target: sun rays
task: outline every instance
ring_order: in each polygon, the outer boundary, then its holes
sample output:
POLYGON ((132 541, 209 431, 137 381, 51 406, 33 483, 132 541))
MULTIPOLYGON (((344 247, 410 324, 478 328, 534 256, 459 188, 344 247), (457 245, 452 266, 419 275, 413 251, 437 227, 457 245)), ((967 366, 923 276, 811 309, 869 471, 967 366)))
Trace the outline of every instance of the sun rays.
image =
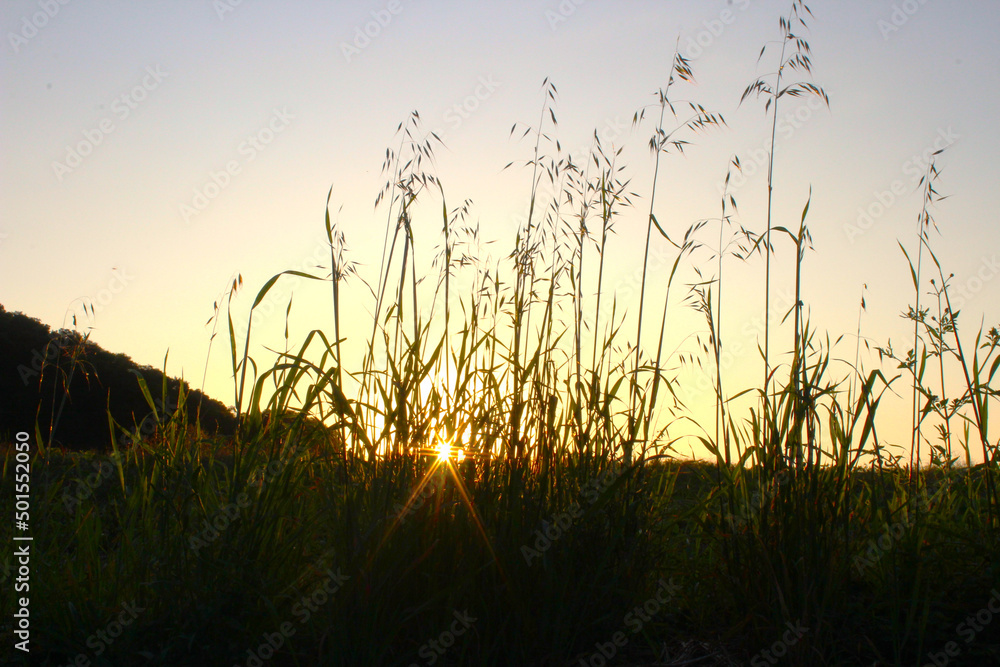
POLYGON ((418 450, 420 454, 433 457, 433 461, 400 509, 395 512, 390 523, 377 548, 373 551, 369 561, 370 566, 392 535, 412 512, 416 511, 430 497, 437 496, 434 502, 437 509, 441 508, 441 499, 448 479, 437 479, 440 473, 446 473, 453 483, 463 505, 467 510, 481 538, 501 576, 506 580, 507 576, 487 532, 479 512, 455 464, 471 462, 474 456, 467 454, 462 444, 465 429, 460 433, 450 438, 438 431, 429 439, 429 447, 418 450), (428 489, 432 484, 434 488, 428 494, 428 489))
POLYGON ((437 461, 440 464, 453 459, 455 462, 460 463, 466 458, 464 449, 456 445, 450 439, 435 436, 436 443, 437 461))

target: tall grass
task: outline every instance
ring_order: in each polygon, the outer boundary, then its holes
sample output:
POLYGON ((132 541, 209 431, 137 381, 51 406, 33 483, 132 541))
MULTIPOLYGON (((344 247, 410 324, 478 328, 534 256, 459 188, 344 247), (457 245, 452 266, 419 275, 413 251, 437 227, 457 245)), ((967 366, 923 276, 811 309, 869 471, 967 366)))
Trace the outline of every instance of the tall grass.
MULTIPOLYGON (((752 96, 765 98, 765 112, 771 110, 770 149, 768 157, 766 227, 763 235, 759 236, 758 247, 763 244, 765 259, 764 300, 764 332, 763 351, 764 369, 762 387, 762 408, 766 413, 771 407, 769 391, 771 381, 770 326, 771 312, 770 299, 772 286, 771 279, 771 259, 774 249, 771 239, 773 223, 774 159, 779 104, 783 98, 813 95, 820 98, 829 106, 829 98, 824 90, 811 82, 803 81, 787 83, 787 75, 795 70, 811 73, 811 48, 798 29, 807 30, 805 15, 812 16, 812 12, 802 0, 793 0, 788 16, 779 18, 779 27, 781 34, 777 68, 773 73, 759 76, 743 92, 740 103, 752 96), (773 75, 773 83, 768 79, 773 75)), ((764 57, 768 45, 764 44, 758 57, 758 62, 764 57)), ((796 327, 794 334, 797 345, 799 332, 796 327)))
MULTIPOLYGON (((920 664, 955 638, 954 625, 983 607, 999 581, 997 532, 996 455, 988 420, 1000 358, 997 328, 963 339, 945 275, 926 235, 936 167, 926 179, 917 262, 909 261, 916 295, 913 350, 899 358, 888 342, 876 350, 899 369, 860 367, 861 313, 853 362, 837 358, 837 342, 813 328, 801 277, 808 255, 810 194, 797 221, 772 220, 773 154, 769 165, 766 227, 760 234, 744 229, 728 180, 741 161, 729 162, 719 217, 696 221, 677 235, 656 206, 663 156, 686 151, 689 134, 726 123, 696 103, 674 105, 673 89, 694 79, 690 62, 675 53, 665 86, 656 93, 652 172, 638 304, 622 303, 608 283, 609 250, 633 200, 620 149, 595 139, 584 161, 575 163, 557 140, 556 87, 546 79, 538 125, 511 128, 529 142, 527 212, 508 253, 496 261, 486 254, 470 201, 449 209, 446 189, 433 170, 439 137, 423 131, 416 112, 400 125, 382 166, 386 181, 374 204, 386 214, 383 252, 375 285, 365 284, 346 246, 351 227, 332 214, 336 189, 327 194, 323 226, 330 249, 329 274, 285 271, 264 282, 249 307, 244 339, 233 324, 243 278, 236 278, 215 307, 215 325, 227 327, 239 431, 228 441, 198 432, 184 407, 164 415, 142 382, 157 432, 144 438, 136 425, 112 425, 137 444, 99 457, 38 448, 33 512, 46 520, 35 541, 35 664, 64 664, 79 654, 118 664, 251 664, 261 644, 287 622, 293 629, 267 664, 393 665, 436 664, 503 665, 599 664, 613 645, 619 664, 752 664, 779 644, 787 665, 920 664), (764 248, 765 323, 770 321, 771 261, 791 261, 795 278, 791 344, 779 355, 764 328, 762 385, 738 389, 723 381, 732 263, 752 263, 764 248), (693 420, 684 407, 663 349, 679 290, 684 300, 704 317, 702 365, 713 376, 714 417, 697 438, 711 458, 702 462, 677 459, 671 430, 693 420), (330 286, 333 333, 315 328, 296 347, 287 334, 274 362, 257 364, 251 343, 253 314, 277 283, 292 275, 330 286), (913 457, 907 466, 882 443, 878 417, 883 398, 910 378, 914 396, 913 457), (658 338, 652 346, 642 342, 655 242, 669 252, 658 338), (372 315, 359 361, 348 358, 359 327, 342 328, 345 288, 371 293, 372 315), (128 601, 146 610, 99 658, 87 641, 128 601), (924 422, 936 420, 943 444, 932 448, 931 466, 918 467, 924 422), (934 261, 937 316, 923 306, 926 261, 934 261), (475 617, 469 630, 433 646, 457 616, 475 617), (740 415, 733 401, 759 392, 762 406, 740 415), (965 380, 959 396, 945 396, 953 364, 965 380), (795 247, 789 259, 772 251, 775 233, 795 247), (781 641, 790 624, 806 629, 794 642, 781 641), (95 465, 107 473, 81 486, 95 465), (938 379, 926 374, 928 359, 937 362, 938 379), (416 272, 431 257, 431 273, 416 272)), ((782 28, 782 48, 773 84, 763 76, 743 93, 764 95, 769 112, 786 95, 827 95, 813 83, 785 83, 783 69, 810 69, 808 45, 792 31, 808 8, 796 1, 782 28)), ((968 665, 998 659, 997 627, 988 626, 962 651, 968 665)), ((10 452, 5 456, 3 492, 10 493, 10 452)))

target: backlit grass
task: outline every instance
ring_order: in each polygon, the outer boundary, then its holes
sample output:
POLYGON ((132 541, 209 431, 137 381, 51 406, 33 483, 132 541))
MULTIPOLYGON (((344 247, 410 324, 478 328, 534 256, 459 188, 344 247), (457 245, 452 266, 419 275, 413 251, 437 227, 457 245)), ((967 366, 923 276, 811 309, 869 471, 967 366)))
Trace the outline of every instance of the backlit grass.
MULTIPOLYGON (((232 440, 203 435, 185 408, 161 415, 152 401, 156 432, 110 454, 73 454, 38 446, 33 457, 32 665, 536 665, 671 664, 924 665, 956 641, 949 664, 981 665, 1000 660, 1000 621, 960 626, 988 605, 999 585, 996 432, 989 427, 1000 341, 996 327, 967 338, 950 306, 947 275, 931 248, 937 167, 927 170, 917 240, 900 239, 914 281, 911 350, 879 349, 885 365, 869 369, 835 357, 830 338, 812 328, 801 293, 801 270, 811 246, 808 199, 795 221, 772 220, 773 164, 769 164, 766 228, 754 231, 740 227, 736 198, 725 192, 717 218, 698 221, 676 238, 658 216, 657 178, 663 162, 690 148, 698 132, 722 130, 725 118, 695 103, 674 102, 674 89, 694 79, 691 63, 678 54, 653 106, 635 113, 635 125, 651 133, 653 191, 632 193, 618 152, 597 142, 584 165, 567 160, 557 142, 556 87, 547 80, 538 125, 515 125, 511 133, 531 139, 527 215, 505 257, 496 262, 475 251, 482 240, 467 201, 456 207, 432 169, 437 136, 423 133, 416 113, 400 125, 396 147, 387 150, 377 208, 387 216, 378 283, 363 286, 327 200, 328 273, 278 273, 258 290, 249 313, 233 313, 242 278, 235 280, 215 318, 227 337, 240 427, 232 440), (794 266, 794 301, 780 332, 764 329, 759 387, 731 387, 722 373, 730 323, 721 301, 726 266, 763 262, 766 322, 771 322, 772 262, 794 266), (680 459, 672 430, 688 419, 663 341, 678 307, 692 307, 704 317, 702 366, 713 376, 714 420, 698 427, 706 461, 680 459), (298 345, 287 339, 275 363, 258 365, 251 354, 253 310, 290 274, 330 289, 334 330, 312 330, 298 345), (621 216, 641 208, 646 231, 638 302, 619 301, 604 260, 621 216), (888 452, 879 435, 881 400, 904 385, 913 398, 912 453, 908 460, 888 452), (371 321, 344 327, 341 295, 348 289, 371 294, 371 321), (674 260, 665 276, 649 274, 651 245, 666 247, 674 260), (434 249, 434 273, 418 276, 416 256, 434 249), (956 368, 965 384, 945 391, 944 378, 956 368), (365 342, 363 358, 350 360, 347 343, 365 342), (758 399, 746 414, 733 407, 745 395, 758 399), (246 336, 237 336, 233 319, 246 318, 246 336), (693 269, 701 279, 692 285, 677 277, 693 269)), ((797 35, 809 10, 798 1, 780 22, 779 72, 753 81, 743 97, 763 97, 772 122, 785 96, 827 95, 810 77, 809 45, 797 35)), ((3 522, 4 610, 15 608, 9 522, 3 522)), ((3 498, 13 498, 13 452, 4 458, 3 498)), ((15 641, 6 612, 0 628, 6 647, 15 641)))

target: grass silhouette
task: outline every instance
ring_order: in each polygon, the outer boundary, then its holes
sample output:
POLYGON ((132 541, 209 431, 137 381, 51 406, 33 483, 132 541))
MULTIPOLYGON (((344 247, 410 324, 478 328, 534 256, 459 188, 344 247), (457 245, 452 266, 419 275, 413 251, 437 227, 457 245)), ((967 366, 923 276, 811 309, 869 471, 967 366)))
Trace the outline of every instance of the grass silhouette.
MULTIPOLYGON (((33 664, 66 664, 82 656, 94 664, 413 665, 787 664, 791 665, 922 664, 944 654, 954 664, 985 664, 1000 657, 1000 625, 960 626, 988 605, 1000 584, 995 446, 988 438, 1000 333, 982 330, 964 347, 943 271, 930 244, 937 167, 925 176, 918 251, 906 251, 914 284, 912 350, 901 354, 884 345, 880 357, 900 364, 896 376, 833 357, 833 344, 811 326, 801 294, 801 270, 811 243, 808 200, 794 223, 772 220, 773 164, 769 164, 767 225, 760 233, 739 226, 736 198, 725 190, 718 219, 699 221, 674 239, 655 217, 656 179, 666 154, 686 151, 695 132, 723 127, 725 120, 695 103, 675 104, 670 89, 693 78, 690 62, 677 54, 658 102, 649 146, 655 157, 638 304, 621 302, 607 284, 605 259, 619 215, 634 202, 619 154, 596 138, 584 163, 565 158, 555 137, 557 87, 546 79, 539 123, 510 130, 533 141, 528 212, 508 255, 495 262, 476 252, 481 232, 469 219, 469 202, 450 208, 432 164, 439 137, 422 131, 416 112, 398 127, 398 144, 385 152, 385 185, 374 203, 387 213, 383 250, 370 323, 343 331, 342 293, 362 287, 328 196, 324 224, 331 255, 329 276, 285 270, 261 286, 246 316, 246 337, 237 338, 232 302, 243 282, 237 277, 216 312, 216 325, 227 329, 239 426, 233 438, 209 437, 194 429, 182 394, 152 435, 133 433, 135 445, 106 456, 47 450, 33 458, 32 513, 45 518, 33 544, 33 664), (764 293, 770 311, 771 262, 790 261, 795 271, 791 342, 782 356, 766 328, 761 348, 762 383, 738 392, 723 383, 724 266, 765 255, 764 293), (697 271, 687 302, 706 319, 708 338, 699 362, 712 375, 716 417, 698 436, 710 461, 676 459, 668 431, 682 402, 662 349, 679 268, 697 271), (312 330, 296 348, 288 340, 271 367, 260 367, 250 354, 253 312, 287 275, 330 283, 335 331, 312 330), (907 463, 885 451, 875 417, 891 385, 913 380, 913 455, 907 463), (656 347, 642 345, 652 241, 672 252, 656 347), (346 357, 344 339, 366 335, 363 359, 354 366, 346 357), (932 421, 942 435, 926 467, 918 463, 932 421), (434 274, 418 276, 415 257, 435 243, 434 274), (956 366, 966 380, 958 395, 946 398, 944 377, 956 366), (430 200, 441 219, 416 220, 417 203, 430 200), (760 405, 739 416, 732 402, 749 393, 760 405), (775 253, 774 235, 795 246, 790 260, 775 253), (934 317, 920 300, 930 284, 938 300, 934 317), (124 607, 135 613, 109 636, 124 607), (845 377, 833 373, 834 361, 852 369, 845 377)), ((812 82, 786 83, 787 71, 810 69, 809 46, 797 33, 809 8, 797 1, 779 23, 783 37, 778 72, 752 82, 742 97, 762 96, 773 119, 782 96, 827 95, 812 82)), ((13 497, 14 447, 4 457, 3 497, 13 497)), ((3 609, 16 607, 14 587, 4 586, 3 609)), ((15 631, 7 615, 0 632, 12 644, 15 631)), ((742 166, 734 156, 725 181, 742 166)), ((7 556, 5 580, 17 572, 7 556)))

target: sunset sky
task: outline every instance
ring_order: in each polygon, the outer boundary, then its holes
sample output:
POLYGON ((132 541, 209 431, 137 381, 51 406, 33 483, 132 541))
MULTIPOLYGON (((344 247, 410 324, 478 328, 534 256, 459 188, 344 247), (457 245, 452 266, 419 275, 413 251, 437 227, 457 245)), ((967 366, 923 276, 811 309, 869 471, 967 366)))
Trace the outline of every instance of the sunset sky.
MULTIPOLYGON (((747 84, 773 70, 774 52, 757 61, 763 43, 779 38, 778 20, 791 6, 787 0, 452 2, 398 0, 354 3, 250 0, 179 0, 167 3, 6 0, 0 8, 4 42, 0 64, 0 303, 58 328, 76 323, 104 348, 160 368, 169 348, 168 371, 200 387, 209 345, 211 308, 238 272, 246 284, 233 316, 242 319, 261 284, 282 269, 310 270, 327 253, 322 221, 328 189, 351 255, 371 283, 376 280, 387 211, 372 206, 384 180, 379 171, 397 125, 414 110, 446 140, 435 161, 450 207, 472 199, 471 220, 479 222, 496 260, 509 254, 530 187, 530 171, 502 166, 531 158, 532 143, 509 136, 513 123, 537 124, 546 76, 558 86, 556 137, 576 156, 597 129, 608 146, 621 147, 637 205, 618 222, 609 288, 628 280, 641 256, 652 173, 649 123, 632 128, 632 117, 665 83, 676 44, 691 61, 697 85, 679 84, 672 94, 723 115, 729 126, 693 136, 685 155, 668 155, 660 168, 655 214, 678 237, 694 221, 719 215, 718 188, 732 154, 739 154, 745 172, 734 188, 742 226, 764 228, 769 120, 760 99, 738 104, 747 84)), ((803 98, 782 100, 775 168, 775 223, 795 226, 812 186, 809 224, 816 249, 806 256, 804 292, 815 328, 845 338, 835 352, 852 360, 862 286, 868 284, 862 334, 905 353, 907 324, 898 316, 914 298, 908 268, 896 241, 915 251, 920 179, 929 153, 941 147, 939 192, 949 197, 933 210, 941 233, 932 237, 968 334, 1000 321, 1000 230, 996 206, 1000 97, 1000 6, 994 1, 815 0, 806 37, 813 50, 813 81, 829 93, 830 109, 803 98)), ((762 308, 763 260, 735 269, 727 294, 732 342, 762 308)), ((333 329, 329 284, 295 285, 292 341, 313 328, 333 329)), ((205 390, 228 405, 233 402, 226 340, 215 341, 205 390)), ((350 341, 368 336, 370 296, 357 281, 346 297, 350 341)), ((277 291, 273 316, 261 318, 259 343, 281 348, 288 291, 277 291)), ((441 220, 432 205, 425 221, 417 217, 419 262, 429 268, 441 220)), ((705 329, 677 295, 677 328, 665 351, 683 347, 691 332, 705 329)), ((752 383, 760 366, 749 344, 731 372, 752 383)), ((787 242, 778 245, 779 289, 789 290, 792 250, 787 242)), ((654 280, 657 290, 666 283, 666 265, 654 280)), ((658 328, 658 307, 647 326, 658 328)))

